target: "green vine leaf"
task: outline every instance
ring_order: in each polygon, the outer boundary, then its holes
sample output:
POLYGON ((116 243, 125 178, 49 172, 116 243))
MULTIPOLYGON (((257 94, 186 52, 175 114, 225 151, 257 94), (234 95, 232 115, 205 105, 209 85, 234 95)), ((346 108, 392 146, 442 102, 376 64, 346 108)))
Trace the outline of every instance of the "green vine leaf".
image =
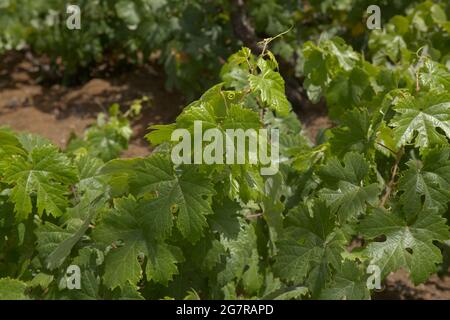
POLYGON ((331 186, 334 189, 324 188, 319 193, 321 198, 324 199, 333 212, 337 213, 340 222, 354 221, 358 216, 365 213, 368 205, 375 206, 377 205, 380 188, 374 183, 364 186, 363 181, 369 173, 369 164, 362 155, 354 152, 344 154, 343 164, 336 158, 331 159, 321 168, 319 173, 326 184, 331 186))
POLYGON ((68 186, 77 181, 77 174, 69 159, 64 154, 60 153, 56 147, 51 145, 46 145, 33 148, 26 157, 17 155, 13 155, 9 160, 9 164, 4 173, 4 181, 12 186, 11 199, 14 204, 18 219, 25 219, 32 211, 32 197, 36 195, 36 204, 37 212, 40 216, 45 212, 56 217, 61 216, 68 203, 66 196, 68 192, 68 186))
POLYGON ((335 229, 336 223, 336 217, 327 207, 323 201, 316 200, 312 206, 312 216, 305 205, 301 205, 291 210, 288 215, 285 222, 285 230, 284 238, 280 240, 277 244, 278 251, 274 268, 276 274, 282 279, 299 284, 306 280, 313 297, 317 297, 330 277, 330 266, 338 267, 341 262, 341 254, 344 250, 343 246, 346 241, 340 231, 335 229))
POLYGON ((449 239, 449 229, 444 218, 439 215, 436 210, 424 210, 419 213, 414 221, 409 223, 396 212, 391 213, 378 209, 361 222, 360 231, 365 238, 373 239, 378 237, 385 236, 386 241, 375 241, 370 243, 366 250, 367 255, 371 258, 371 263, 379 267, 383 277, 402 268, 410 272, 411 278, 415 284, 425 281, 432 273, 436 272, 436 265, 442 262, 442 255, 440 249, 432 242, 437 241, 444 241, 449 239))
POLYGON ((258 75, 249 75, 249 81, 251 89, 259 92, 262 101, 266 103, 269 108, 277 112, 278 116, 286 116, 290 109, 290 104, 286 97, 284 90, 285 90, 284 81, 280 74, 272 70, 267 62, 260 58, 257 63, 261 73, 258 75))
POLYGON ((178 273, 177 263, 183 260, 181 252, 178 248, 161 242, 155 241, 153 235, 147 232, 150 222, 146 221, 144 213, 139 208, 139 203, 131 197, 127 198, 116 199, 113 212, 104 217, 101 224, 96 228, 93 235, 95 239, 107 245, 113 245, 113 247, 106 256, 105 273, 103 277, 104 284, 110 288, 114 288, 118 286, 124 288, 128 282, 135 285, 142 278, 143 270, 141 255, 145 256, 148 259, 145 267, 145 274, 148 280, 167 285, 168 281, 172 280, 173 276, 178 273))
POLYGON ((447 138, 450 138, 450 96, 447 94, 436 94, 430 93, 417 98, 409 97, 404 98, 393 108, 398 114, 391 120, 390 125, 394 127, 394 137, 398 148, 414 141, 417 148, 424 148, 436 145, 444 145, 448 143, 447 138), (442 130, 442 133, 436 129, 442 130))
POLYGON ((176 224, 182 235, 187 239, 193 243, 199 240, 203 234, 203 230, 207 227, 206 216, 213 214, 211 207, 211 197, 215 194, 211 181, 201 173, 194 167, 185 166, 180 173, 175 172, 171 161, 167 156, 154 155, 137 163, 129 180, 131 190, 138 196, 144 196, 145 194, 152 193, 156 195, 153 199, 149 199, 142 204, 146 217, 149 221, 153 221, 153 224, 148 226, 151 233, 155 235, 155 238, 163 238, 170 233, 174 216, 173 209, 175 204, 177 209, 176 216, 176 224))
POLYGON ((348 260, 344 260, 343 264, 331 283, 323 290, 320 296, 320 299, 329 300, 366 300, 370 298, 370 292, 367 287, 366 278, 364 271, 356 265, 356 263, 348 260))
POLYGON ((410 160, 406 163, 409 169, 405 171, 399 182, 399 190, 403 192, 400 197, 400 201, 404 206, 406 212, 417 212, 421 210, 422 206, 422 201, 425 209, 437 208, 440 213, 446 212, 448 202, 450 202, 450 149, 447 148, 442 150, 437 149, 433 150, 425 157, 423 162, 416 160, 410 160))
POLYGON ((0 300, 28 300, 28 298, 26 294, 25 295, 25 291, 27 287, 26 283, 16 279, 6 278, 0 278, 0 300))
POLYGON ((335 213, 336 212, 339 217, 339 221, 343 223, 349 220, 354 220, 360 215, 366 213, 367 204, 375 207, 378 203, 378 197, 380 193, 380 190, 377 184, 369 184, 371 185, 361 187, 345 181, 339 181, 337 190, 333 190, 325 188, 321 192, 321 196, 335 213))

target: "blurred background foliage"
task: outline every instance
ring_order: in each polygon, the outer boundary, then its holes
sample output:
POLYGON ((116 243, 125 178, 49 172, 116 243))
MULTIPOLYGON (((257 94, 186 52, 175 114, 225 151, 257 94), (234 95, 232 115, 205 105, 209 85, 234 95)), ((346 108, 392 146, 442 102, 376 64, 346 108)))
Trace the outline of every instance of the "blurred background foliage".
POLYGON ((180 89, 190 100, 218 80, 220 69, 229 55, 244 45, 257 50, 257 41, 291 30, 272 44, 272 50, 280 61, 280 71, 294 90, 301 88, 304 62, 302 45, 307 41, 340 36, 357 51, 373 57, 376 63, 397 63, 402 59, 408 59, 408 51, 415 51, 424 46, 428 46, 428 53, 448 67, 449 55, 448 36, 450 28, 447 18, 450 6, 447 1, 435 1, 385 0, 381 1, 365 0, 311 1, 289 0, 94 0, 66 1, 62 0, 0 0, 0 54, 12 50, 27 49, 38 55, 48 57, 51 72, 66 84, 76 83, 88 79, 92 70, 102 62, 113 66, 156 62, 164 68, 167 78, 167 87, 180 89), (366 8, 372 4, 380 5, 383 30, 369 33, 365 21, 367 17, 366 8), (69 30, 66 26, 66 8, 67 4, 77 4, 81 9, 81 30, 69 30))

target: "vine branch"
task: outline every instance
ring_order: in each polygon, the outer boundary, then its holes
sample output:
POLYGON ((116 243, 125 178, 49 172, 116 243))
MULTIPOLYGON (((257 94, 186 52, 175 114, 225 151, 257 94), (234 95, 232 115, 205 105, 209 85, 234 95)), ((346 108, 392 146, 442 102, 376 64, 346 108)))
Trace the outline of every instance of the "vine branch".
MULTIPOLYGON (((245 46, 251 49, 254 54, 259 55, 265 51, 265 46, 267 46, 267 40, 259 38, 248 16, 244 0, 229 0, 231 8, 231 23, 235 36, 242 41, 245 46)), ((296 64, 296 55, 295 53, 293 61, 286 61, 280 57, 277 57, 281 73, 285 79, 285 86, 286 96, 293 106, 305 110, 312 110, 314 109, 308 98, 306 96, 303 87, 303 79, 297 79, 292 74, 296 64)), ((279 35, 280 36, 286 33, 285 32, 279 35)))
POLYGON ((383 196, 380 202, 380 207, 385 207, 385 205, 391 194, 394 188, 395 182, 399 167, 399 163, 404 153, 404 149, 400 149, 396 154, 396 157, 394 165, 392 169, 392 171, 390 180, 386 186, 384 195, 383 196))
POLYGON ((243 43, 247 47, 251 49, 254 53, 258 55, 262 52, 262 48, 257 44, 262 40, 257 37, 255 30, 249 20, 245 7, 244 0, 229 0, 232 7, 231 14, 231 19, 233 30, 235 34, 243 43))

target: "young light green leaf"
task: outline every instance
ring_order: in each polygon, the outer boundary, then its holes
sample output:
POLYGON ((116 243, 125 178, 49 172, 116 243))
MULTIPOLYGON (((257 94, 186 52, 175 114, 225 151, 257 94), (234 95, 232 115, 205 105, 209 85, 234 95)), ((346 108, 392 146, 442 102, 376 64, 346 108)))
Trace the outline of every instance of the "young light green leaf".
POLYGON ((263 102, 265 102, 270 109, 276 111, 279 116, 286 116, 290 109, 290 104, 286 97, 284 81, 280 74, 272 70, 269 65, 265 60, 261 59, 257 62, 261 73, 257 75, 249 75, 249 82, 252 89, 259 92, 263 102))
POLYGON ((28 298, 25 293, 25 291, 27 287, 26 283, 16 279, 4 278, 0 278, 0 300, 28 300, 28 298))
POLYGON ((42 215, 44 211, 56 217, 61 216, 67 205, 67 200, 66 195, 68 191, 68 185, 76 182, 77 178, 75 169, 65 155, 59 152, 55 146, 49 145, 43 145, 45 146, 33 148, 27 158, 16 155, 12 156, 9 165, 6 169, 4 175, 5 182, 13 186, 11 195, 11 199, 15 206, 15 210, 19 219, 25 219, 32 211, 32 196, 36 195, 37 205, 37 214, 42 215))

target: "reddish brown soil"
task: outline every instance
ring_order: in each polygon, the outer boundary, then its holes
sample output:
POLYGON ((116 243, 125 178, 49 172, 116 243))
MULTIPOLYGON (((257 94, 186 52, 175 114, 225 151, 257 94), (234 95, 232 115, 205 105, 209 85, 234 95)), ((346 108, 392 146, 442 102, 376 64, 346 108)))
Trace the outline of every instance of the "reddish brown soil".
POLYGON ((32 63, 21 52, 2 57, 0 64, 0 126, 8 126, 17 131, 25 131, 42 135, 48 138, 61 147, 65 146, 72 131, 80 136, 88 125, 94 122, 98 113, 102 111, 106 111, 111 104, 117 102, 125 109, 135 100, 147 95, 150 101, 143 105, 142 116, 133 122, 134 135, 129 148, 123 155, 127 157, 146 155, 149 151, 147 143, 142 139, 148 126, 155 123, 167 123, 173 121, 184 104, 182 96, 175 92, 168 92, 164 86, 165 78, 151 66, 144 66, 113 77, 99 78, 92 79, 83 85, 72 87, 66 87, 59 85, 46 86, 39 83, 32 63))
POLYGON ((450 277, 449 273, 440 277, 436 275, 431 276, 429 280, 422 284, 414 286, 410 280, 407 272, 401 270, 390 275, 386 280, 382 291, 375 293, 374 299, 393 300, 450 300, 450 277))
MULTIPOLYGON (((117 102, 125 109, 135 100, 147 95, 150 101, 143 106, 142 116, 133 123, 134 135, 129 148, 122 156, 126 157, 142 156, 151 152, 143 137, 149 124, 172 122, 185 104, 183 97, 175 92, 169 92, 164 88, 165 77, 153 66, 143 66, 118 75, 92 79, 83 85, 71 87, 56 85, 49 86, 40 84, 37 73, 32 63, 23 53, 13 53, 0 58, 0 126, 8 126, 15 130, 35 133, 46 137, 63 148, 72 132, 80 135, 87 126, 95 121, 97 113, 106 111, 111 104, 117 102)), ((411 283, 406 272, 400 271, 389 276, 382 291, 375 294, 374 299, 450 299, 450 278, 448 274, 440 278, 435 274, 426 283, 416 286, 411 283)), ((326 115, 326 110, 323 103, 316 106, 307 106, 306 111, 297 110, 310 138, 315 141, 317 135, 321 129, 331 127, 332 123, 326 115)))

